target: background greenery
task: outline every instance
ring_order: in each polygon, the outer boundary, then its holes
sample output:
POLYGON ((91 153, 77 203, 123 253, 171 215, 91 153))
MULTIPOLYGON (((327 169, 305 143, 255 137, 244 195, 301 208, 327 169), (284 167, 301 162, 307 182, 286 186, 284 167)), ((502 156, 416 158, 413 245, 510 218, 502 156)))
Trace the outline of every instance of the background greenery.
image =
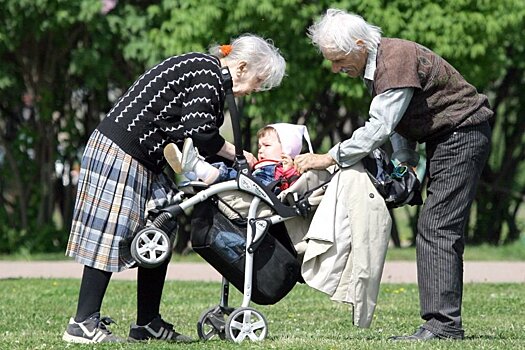
MULTIPOLYGON (((89 135, 117 98, 146 69, 167 56, 190 51, 205 51, 211 43, 226 43, 231 38, 245 32, 252 32, 273 39, 288 61, 287 77, 279 89, 238 100, 244 116, 242 125, 244 144, 254 150, 253 132, 268 122, 287 121, 308 125, 316 151, 322 152, 335 143, 345 139, 366 120, 370 98, 359 80, 329 73, 329 65, 309 42, 305 34, 311 22, 329 7, 337 7, 361 14, 370 22, 381 26, 385 36, 414 40, 431 48, 451 62, 477 88, 488 95, 494 109, 492 154, 483 175, 467 235, 468 242, 498 245, 519 240, 525 225, 523 204, 525 192, 524 160, 525 156, 524 89, 525 71, 523 31, 525 27, 525 3, 521 0, 445 0, 441 1, 371 0, 320 1, 300 0, 135 0, 121 1, 107 14, 101 13, 101 2, 94 0, 0 0, 0 58, 0 253, 63 251, 71 218, 79 158, 89 135)), ((396 244, 413 241, 417 208, 402 208, 393 212, 397 225, 394 234, 396 244)))
MULTIPOLYGON (((525 289, 518 284, 465 284, 463 312, 466 341, 433 341, 429 343, 392 343, 386 339, 390 336, 413 332, 420 325, 417 286, 410 284, 383 284, 381 289, 372 327, 368 329, 360 329, 352 325, 350 309, 347 305, 331 302, 327 296, 304 285, 298 285, 281 301, 274 305, 266 306, 251 305, 267 317, 269 334, 264 342, 235 344, 226 341, 214 340, 183 345, 154 342, 147 344, 114 344, 74 345, 75 349, 148 349, 357 349, 519 349, 525 349, 525 320, 522 316, 525 305, 525 289)), ((65 349, 61 337, 73 310, 78 291, 79 280, 57 279, 4 280, 0 289, 0 343, 3 349, 17 350, 34 349, 65 349)), ((196 324, 202 311, 219 303, 220 283, 170 281, 166 285, 161 313, 169 322, 174 322, 177 330, 196 338, 196 324)), ((113 281, 109 286, 102 310, 104 315, 109 315, 118 323, 111 328, 118 336, 127 336, 130 323, 134 322, 135 302, 135 282, 113 281)), ((232 289, 230 305, 237 308, 241 302, 241 294, 232 289)))

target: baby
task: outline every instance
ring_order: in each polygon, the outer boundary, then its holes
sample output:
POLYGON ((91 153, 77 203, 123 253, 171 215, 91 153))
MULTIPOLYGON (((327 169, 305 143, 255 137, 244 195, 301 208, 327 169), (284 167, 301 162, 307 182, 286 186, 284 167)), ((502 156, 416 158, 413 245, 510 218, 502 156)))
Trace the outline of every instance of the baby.
MULTIPOLYGON (((309 152, 313 152, 307 128, 303 125, 284 123, 278 123, 265 126, 257 132, 258 144, 258 161, 254 166, 252 175, 258 179, 263 185, 272 187, 276 193, 288 188, 300 175, 294 167, 293 158, 302 152, 303 140, 307 143, 309 152)), ((221 162, 212 164, 205 161, 193 146, 191 138, 187 138, 184 143, 182 154, 174 143, 166 146, 164 153, 167 160, 176 173, 183 175, 190 180, 200 180, 208 184, 212 184, 233 179, 237 177, 237 171, 221 162)))

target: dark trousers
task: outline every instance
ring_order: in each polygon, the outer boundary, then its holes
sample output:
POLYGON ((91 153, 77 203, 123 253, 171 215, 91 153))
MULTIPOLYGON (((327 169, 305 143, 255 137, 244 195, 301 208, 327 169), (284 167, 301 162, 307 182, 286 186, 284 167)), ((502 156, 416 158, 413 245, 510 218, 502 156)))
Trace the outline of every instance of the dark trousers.
POLYGON ((418 282, 420 299, 421 317, 426 321, 423 327, 436 334, 447 337, 464 338, 461 315, 463 284, 463 267, 464 233, 468 220, 471 205, 474 199, 481 172, 486 162, 490 148, 490 126, 486 122, 479 125, 462 128, 434 142, 427 142, 427 165, 429 180, 427 190, 427 196, 418 221, 418 232, 416 240, 418 282))

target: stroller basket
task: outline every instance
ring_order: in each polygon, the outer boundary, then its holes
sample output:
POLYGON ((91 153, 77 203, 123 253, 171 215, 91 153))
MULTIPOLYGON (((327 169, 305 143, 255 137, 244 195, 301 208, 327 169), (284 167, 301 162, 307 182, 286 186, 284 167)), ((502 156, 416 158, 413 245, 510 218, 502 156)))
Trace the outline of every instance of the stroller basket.
MULTIPOLYGON (((239 291, 244 292, 246 241, 246 224, 237 225, 220 212, 214 200, 207 200, 194 206, 191 223, 191 238, 192 248, 220 273, 227 280, 236 287, 239 291)), ((286 296, 300 278, 300 264, 297 258, 297 254, 288 236, 284 225, 280 223, 271 226, 268 233, 254 252, 254 259, 252 285, 252 301, 260 305, 274 304, 286 296)))

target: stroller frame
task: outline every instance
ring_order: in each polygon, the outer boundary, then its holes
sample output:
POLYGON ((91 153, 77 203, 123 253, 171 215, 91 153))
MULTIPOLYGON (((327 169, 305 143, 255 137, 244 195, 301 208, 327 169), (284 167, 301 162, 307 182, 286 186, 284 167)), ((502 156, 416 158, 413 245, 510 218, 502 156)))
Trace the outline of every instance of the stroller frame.
POLYGON ((131 244, 131 253, 138 265, 151 268, 161 265, 171 256, 172 247, 176 232, 173 228, 173 219, 182 214, 188 214, 194 206, 227 191, 237 190, 253 195, 247 214, 243 299, 240 308, 233 308, 228 305, 229 283, 226 278, 222 278, 220 305, 205 310, 201 315, 197 324, 198 337, 206 341, 216 336, 236 342, 241 342, 247 339, 254 341, 264 340, 268 333, 268 324, 263 314, 249 306, 252 298, 254 254, 272 225, 286 221, 298 216, 306 216, 311 209, 306 196, 300 200, 293 198, 291 207, 282 203, 273 192, 263 186, 251 174, 243 154, 238 113, 231 88, 231 77, 227 67, 221 69, 228 103, 230 110, 236 150, 235 165, 238 170, 238 178, 209 186, 200 182, 191 182, 176 195, 174 203, 164 208, 149 211, 148 218, 152 221, 151 225, 141 230, 135 235, 131 244), (261 203, 267 203, 276 213, 268 217, 257 218, 256 214, 261 203), (165 232, 174 232, 172 235, 165 232), (187 198, 188 193, 192 196, 187 198))

